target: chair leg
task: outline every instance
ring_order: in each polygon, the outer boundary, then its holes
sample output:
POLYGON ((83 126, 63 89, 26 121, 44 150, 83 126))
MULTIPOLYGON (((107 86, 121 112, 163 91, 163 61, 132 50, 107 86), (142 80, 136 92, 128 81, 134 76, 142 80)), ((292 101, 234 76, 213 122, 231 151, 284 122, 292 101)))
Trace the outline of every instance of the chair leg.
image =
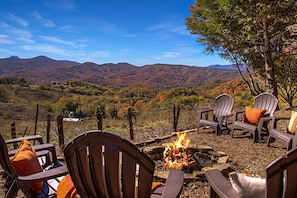
POLYGON ((215 132, 217 136, 221 133, 220 126, 218 124, 215 129, 215 132))
POLYGON ((254 143, 257 143, 258 142, 260 137, 259 136, 257 128, 255 129, 257 130, 253 131, 253 139, 254 143))
POLYGON ((290 142, 287 143, 287 151, 291 150, 292 149, 293 141, 291 139, 290 142))
POLYGON ((9 187, 6 192, 5 197, 6 198, 8 198, 15 197, 18 189, 19 189, 17 184, 15 180, 10 177, 8 177, 6 181, 6 182, 10 183, 11 182, 11 184, 9 186, 9 187))
POLYGON ((200 122, 198 121, 197 129, 197 133, 199 133, 200 126, 200 122))
POLYGON ((267 146, 268 148, 270 144, 270 140, 274 137, 269 136, 267 140, 267 146))
POLYGON ((233 125, 230 133, 231 133, 231 138, 233 138, 234 132, 234 127, 233 125))

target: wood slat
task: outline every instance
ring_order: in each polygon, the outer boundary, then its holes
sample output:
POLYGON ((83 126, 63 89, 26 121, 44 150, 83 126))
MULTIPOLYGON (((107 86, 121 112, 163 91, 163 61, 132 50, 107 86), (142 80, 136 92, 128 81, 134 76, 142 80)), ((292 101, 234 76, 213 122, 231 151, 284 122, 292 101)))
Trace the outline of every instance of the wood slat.
MULTIPOLYGON (((151 189, 155 164, 146 154, 141 151, 132 143, 114 134, 100 131, 90 131, 85 134, 80 135, 67 145, 64 150, 65 158, 68 165, 70 174, 77 189, 81 197, 115 197, 119 198, 124 197, 131 198, 135 197, 142 198, 149 197, 151 193, 151 189)), ((183 176, 178 179, 183 181, 183 176)), ((171 178, 172 181, 177 178, 171 178)), ((168 182, 174 185, 174 182, 168 182)))

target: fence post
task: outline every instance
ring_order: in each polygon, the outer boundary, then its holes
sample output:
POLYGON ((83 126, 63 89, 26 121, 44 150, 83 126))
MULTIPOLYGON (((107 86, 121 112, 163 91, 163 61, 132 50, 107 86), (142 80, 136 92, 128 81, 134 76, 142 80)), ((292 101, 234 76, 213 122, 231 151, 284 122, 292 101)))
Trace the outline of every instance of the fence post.
POLYGON ((133 124, 132 117, 133 117, 133 113, 131 112, 131 108, 128 108, 128 117, 127 115, 129 123, 130 135, 130 139, 133 140, 134 140, 133 124))
MULTIPOLYGON (((15 138, 16 138, 16 130, 15 123, 12 123, 11 126, 11 135, 12 139, 15 138)), ((17 149, 18 146, 17 143, 14 143, 13 145, 14 149, 17 149)))
POLYGON ((46 143, 50 143, 50 135, 51 121, 51 114, 47 114, 47 130, 46 139, 46 143))
POLYGON ((60 148, 62 148, 63 150, 64 144, 64 140, 63 125, 63 116, 58 116, 57 119, 58 132, 59 144, 60 148))
POLYGON ((38 118, 39 108, 39 104, 37 104, 36 113, 35 122, 34 135, 36 135, 37 131, 37 126, 38 118))
POLYGON ((101 130, 102 132, 102 117, 100 112, 98 110, 97 112, 97 122, 98 130, 101 130))
POLYGON ((173 118, 174 116, 173 122, 173 126, 174 132, 177 132, 177 128, 179 115, 180 111, 180 107, 178 104, 176 108, 176 104, 173 108, 173 115, 174 113, 173 118))

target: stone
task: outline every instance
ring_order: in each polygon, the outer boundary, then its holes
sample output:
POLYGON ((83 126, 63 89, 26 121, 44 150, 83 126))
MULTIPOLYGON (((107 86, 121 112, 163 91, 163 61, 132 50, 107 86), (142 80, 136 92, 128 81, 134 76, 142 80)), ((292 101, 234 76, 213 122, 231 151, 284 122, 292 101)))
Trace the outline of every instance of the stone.
POLYGON ((217 163, 227 163, 229 160, 229 156, 221 156, 223 157, 219 157, 217 161, 217 163))
POLYGON ((165 148, 162 146, 153 146, 149 147, 145 147, 143 150, 143 152, 147 153, 153 161, 154 160, 158 160, 163 158, 163 153, 165 148))
POLYGON ((166 179, 168 177, 169 171, 167 170, 155 170, 154 173, 154 177, 158 178, 159 179, 166 179))
POLYGON ((214 164, 212 166, 204 167, 200 170, 205 172, 207 172, 205 171, 217 169, 221 171, 221 172, 229 169, 230 167, 230 165, 226 163, 218 163, 214 164))
POLYGON ((218 151, 214 151, 212 150, 207 152, 209 153, 207 154, 214 156, 215 157, 219 157, 226 156, 226 153, 218 151))
POLYGON ((212 148, 214 147, 212 147, 205 145, 198 145, 197 148, 200 152, 202 152, 206 153, 214 149, 212 148))

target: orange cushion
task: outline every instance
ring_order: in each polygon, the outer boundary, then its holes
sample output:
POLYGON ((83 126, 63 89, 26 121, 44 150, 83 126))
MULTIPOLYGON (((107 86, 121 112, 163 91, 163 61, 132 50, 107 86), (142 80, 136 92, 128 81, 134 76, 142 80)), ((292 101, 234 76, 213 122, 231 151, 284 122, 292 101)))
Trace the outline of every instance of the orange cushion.
MULTIPOLYGON (((24 176, 33 174, 44 171, 39 163, 39 162, 36 154, 32 147, 31 148, 30 142, 23 138, 22 143, 18 149, 17 153, 15 155, 11 160, 13 166, 18 174, 24 176)), ((28 184, 34 193, 40 193, 43 185, 43 182, 35 182, 37 183, 28 184)))
POLYGON ((75 198, 77 193, 76 189, 74 185, 70 176, 70 174, 67 174, 60 182, 57 189, 57 198, 75 198))
POLYGON ((259 119, 264 116, 264 115, 266 111, 265 109, 255 109, 257 108, 246 107, 245 116, 246 114, 246 121, 251 124, 258 125, 259 119))
POLYGON ((160 182, 153 182, 152 185, 151 189, 152 191, 159 187, 164 186, 164 183, 160 182))

